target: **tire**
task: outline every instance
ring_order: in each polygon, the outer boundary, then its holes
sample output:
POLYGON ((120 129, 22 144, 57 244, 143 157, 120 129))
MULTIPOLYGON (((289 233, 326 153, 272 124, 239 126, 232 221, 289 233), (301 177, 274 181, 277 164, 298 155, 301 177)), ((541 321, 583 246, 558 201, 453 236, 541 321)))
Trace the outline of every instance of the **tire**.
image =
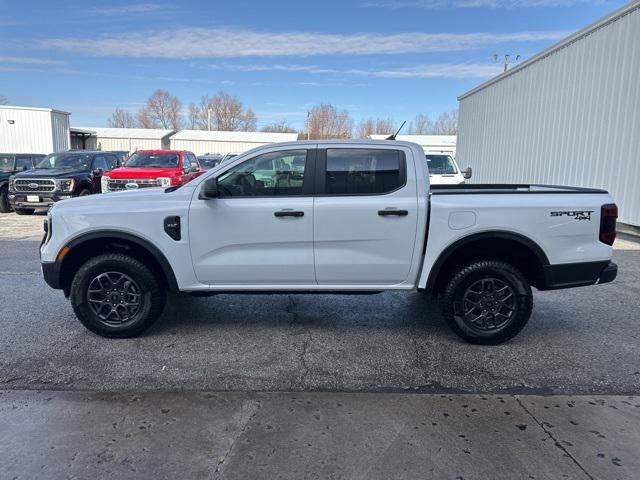
POLYGON ((91 194, 91 191, 87 189, 84 189, 80 191, 78 195, 79 197, 89 195, 91 194))
POLYGON ((458 269, 447 283, 441 298, 442 311, 445 320, 454 333, 469 343, 487 345, 495 345, 508 341, 522 330, 530 318, 533 305, 533 298, 531 288, 525 276, 511 264, 497 260, 479 260, 458 269))
POLYGON ((5 185, 0 188, 0 213, 6 213, 11 212, 12 209, 9 201, 8 194, 8 187, 9 186, 5 185))
POLYGON ((19 215, 32 215, 35 211, 35 209, 29 208, 14 208, 15 213, 19 215))
POLYGON ((91 258, 79 268, 72 281, 70 292, 70 300, 76 316, 85 327, 98 335, 109 338, 128 338, 138 336, 152 325, 162 313, 166 302, 166 293, 164 285, 150 269, 138 260, 125 254, 111 253, 91 258))

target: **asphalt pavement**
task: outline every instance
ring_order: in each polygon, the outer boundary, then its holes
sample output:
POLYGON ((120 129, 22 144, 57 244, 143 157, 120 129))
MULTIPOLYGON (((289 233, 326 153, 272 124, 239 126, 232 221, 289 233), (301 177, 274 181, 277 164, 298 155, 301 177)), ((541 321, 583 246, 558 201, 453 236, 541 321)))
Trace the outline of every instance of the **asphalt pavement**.
POLYGON ((164 315, 146 335, 135 339, 107 340, 90 333, 78 322, 62 293, 46 286, 40 272, 37 241, 0 241, 0 352, 0 386, 13 389, 154 390, 399 392, 408 391, 439 393, 634 394, 640 391, 640 334, 638 309, 640 294, 640 250, 615 250, 614 260, 620 265, 619 277, 614 283, 555 292, 535 292, 533 315, 527 327, 510 343, 492 347, 468 345, 450 332, 439 315, 437 307, 424 294, 393 292, 374 295, 222 295, 206 298, 172 295, 164 315))

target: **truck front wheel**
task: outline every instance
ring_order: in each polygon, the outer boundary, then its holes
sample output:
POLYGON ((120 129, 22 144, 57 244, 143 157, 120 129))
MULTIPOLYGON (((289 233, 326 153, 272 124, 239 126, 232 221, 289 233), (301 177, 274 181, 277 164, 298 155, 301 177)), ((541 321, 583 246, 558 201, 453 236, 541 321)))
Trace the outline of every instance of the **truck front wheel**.
POLYGON ((450 328, 459 336, 470 343, 490 345, 503 343, 517 335, 524 327, 530 318, 533 302, 531 288, 525 276, 513 266, 508 263, 497 260, 479 260, 458 269, 446 285, 442 298, 443 315, 450 328))
POLYGON ((75 314, 83 325, 93 332, 104 337, 125 338, 137 336, 151 326, 162 313, 166 300, 166 293, 163 285, 152 271, 137 259, 121 253, 108 253, 90 259, 79 268, 72 281, 70 292, 70 298, 75 314))

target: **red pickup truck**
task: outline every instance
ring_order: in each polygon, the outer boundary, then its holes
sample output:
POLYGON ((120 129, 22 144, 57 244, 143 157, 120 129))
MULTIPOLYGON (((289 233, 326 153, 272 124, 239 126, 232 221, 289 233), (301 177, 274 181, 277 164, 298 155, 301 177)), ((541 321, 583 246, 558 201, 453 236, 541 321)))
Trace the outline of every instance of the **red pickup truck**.
POLYGON ((192 152, 172 150, 139 150, 129 157, 124 166, 114 169, 102 176, 102 192, 108 192, 151 187, 167 187, 181 185, 186 183, 201 175, 204 171, 200 166, 196 157, 192 152))

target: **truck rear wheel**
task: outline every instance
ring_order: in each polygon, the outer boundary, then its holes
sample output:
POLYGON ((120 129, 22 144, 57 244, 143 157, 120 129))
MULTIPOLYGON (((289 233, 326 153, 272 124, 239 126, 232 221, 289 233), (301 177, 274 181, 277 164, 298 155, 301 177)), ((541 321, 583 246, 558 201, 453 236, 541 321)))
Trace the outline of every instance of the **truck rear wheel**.
POLYGON ((468 342, 476 344, 493 345, 505 342, 517 335, 524 327, 530 318, 533 304, 533 298, 530 285, 525 276, 509 263, 497 260, 478 260, 459 269, 447 283, 442 298, 443 315, 447 323, 456 334, 468 342))
POLYGON ((161 314, 166 302, 166 293, 163 285, 152 271, 137 259, 121 253, 110 253, 91 258, 79 268, 72 281, 70 292, 70 298, 75 314, 83 325, 93 332, 104 337, 117 338, 136 337, 151 326, 161 314))

